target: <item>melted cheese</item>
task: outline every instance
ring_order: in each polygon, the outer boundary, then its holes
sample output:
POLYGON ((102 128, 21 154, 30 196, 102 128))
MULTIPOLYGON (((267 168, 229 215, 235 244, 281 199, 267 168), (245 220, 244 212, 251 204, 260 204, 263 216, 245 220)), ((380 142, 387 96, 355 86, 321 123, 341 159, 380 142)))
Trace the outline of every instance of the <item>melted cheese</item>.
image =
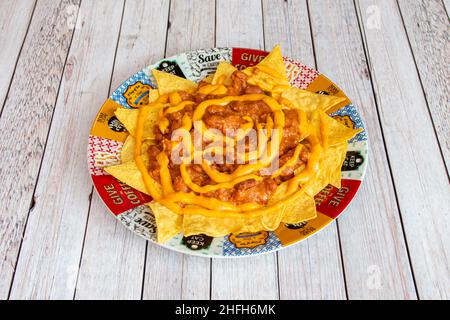
MULTIPOLYGON (((255 173, 269 165, 279 151, 272 152, 272 147, 278 147, 282 137, 282 132, 285 121, 281 104, 288 104, 280 98, 279 102, 272 97, 261 94, 251 94, 240 96, 228 96, 218 99, 206 100, 197 105, 191 119, 186 113, 182 119, 182 127, 189 131, 194 121, 202 122, 201 130, 204 134, 207 128, 201 120, 207 108, 212 105, 225 105, 233 101, 263 101, 272 109, 273 117, 268 116, 266 124, 266 136, 264 142, 268 142, 263 154, 259 149, 257 153, 259 161, 255 163, 241 165, 231 174, 223 173, 213 169, 205 160, 200 164, 205 172, 216 184, 201 186, 193 183, 184 162, 180 166, 180 172, 183 180, 190 189, 200 194, 178 192, 174 191, 169 168, 169 159, 164 151, 157 155, 157 160, 160 166, 160 177, 163 195, 156 189, 153 182, 141 157, 141 149, 144 123, 150 108, 158 103, 160 107, 169 101, 172 105, 163 114, 180 111, 186 106, 194 103, 189 101, 182 102, 180 94, 176 93, 161 96, 153 104, 140 108, 137 125, 134 158, 149 194, 157 201, 178 214, 197 214, 216 217, 255 217, 278 210, 287 202, 296 200, 304 193, 305 189, 319 172, 319 162, 322 148, 327 146, 328 128, 324 125, 326 121, 321 121, 320 134, 323 146, 317 137, 311 130, 305 112, 298 111, 300 132, 302 137, 307 139, 311 147, 308 161, 304 169, 300 172, 295 172, 295 176, 288 182, 288 186, 284 199, 265 207, 255 203, 247 203, 239 205, 209 197, 205 197, 201 194, 224 188, 232 188, 238 183, 251 179, 259 180, 264 179, 255 173)), ((250 72, 264 72, 272 77, 264 80, 253 81, 249 79, 248 83, 259 85, 263 90, 274 93, 283 91, 286 87, 285 80, 281 79, 274 71, 263 66, 259 66, 250 72)), ((198 91, 204 94, 226 94, 227 88, 222 84, 224 79, 215 85, 209 84, 201 87, 198 91)), ((280 168, 273 173, 271 177, 276 177, 282 173, 284 169, 295 164, 303 147, 300 143, 296 148, 292 157, 280 168)), ((167 118, 163 117, 158 125, 163 133, 169 125, 167 118)), ((247 131, 255 126, 253 122, 246 118, 248 122, 240 128, 247 131)), ((257 128, 262 128, 261 124, 256 124, 257 128)), ((190 160, 195 155, 191 152, 190 160)), ((192 141, 190 149, 194 150, 192 141)), ((210 138, 218 138, 211 134, 210 138)))

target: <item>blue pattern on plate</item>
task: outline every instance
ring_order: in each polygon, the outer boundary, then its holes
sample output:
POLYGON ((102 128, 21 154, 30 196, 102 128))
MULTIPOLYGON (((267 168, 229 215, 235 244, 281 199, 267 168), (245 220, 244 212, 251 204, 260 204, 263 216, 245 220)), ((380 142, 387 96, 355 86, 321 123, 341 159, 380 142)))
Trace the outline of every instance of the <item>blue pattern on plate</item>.
POLYGON ((275 250, 278 248, 283 247, 277 236, 273 232, 269 232, 269 235, 265 244, 260 245, 254 248, 236 248, 234 244, 229 241, 229 235, 225 237, 224 236, 225 240, 223 244, 223 256, 233 256, 252 255, 256 254, 275 250))
POLYGON ((142 70, 135 74, 123 83, 112 93, 111 98, 113 100, 126 108, 132 108, 128 104, 125 97, 124 98, 123 94, 127 89, 129 86, 134 84, 139 81, 145 84, 147 84, 153 87, 155 87, 151 81, 148 75, 142 70))
POLYGON ((349 141, 349 143, 351 143, 357 141, 367 141, 367 132, 366 132, 364 124, 357 110, 353 104, 350 104, 342 108, 331 114, 329 115, 334 116, 348 116, 352 119, 355 124, 356 128, 363 128, 364 130, 349 141))

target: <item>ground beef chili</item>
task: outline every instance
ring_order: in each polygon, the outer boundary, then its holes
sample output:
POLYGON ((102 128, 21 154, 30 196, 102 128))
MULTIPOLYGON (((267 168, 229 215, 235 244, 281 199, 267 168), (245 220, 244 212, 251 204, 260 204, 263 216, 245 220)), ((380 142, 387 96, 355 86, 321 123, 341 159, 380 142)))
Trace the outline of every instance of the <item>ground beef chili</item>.
MULTIPOLYGON (((230 137, 234 137, 236 130, 249 120, 243 117, 250 117, 255 124, 260 124, 265 127, 268 115, 274 118, 270 108, 264 101, 233 101, 226 106, 212 105, 207 108, 202 119, 207 127, 219 130, 230 137)), ((289 179, 294 175, 294 171, 306 163, 308 159, 308 147, 305 146, 295 164, 287 168, 276 178, 264 177, 259 181, 252 179, 241 182, 229 189, 220 189, 203 194, 206 197, 211 197, 237 204, 250 203, 267 204, 274 193, 278 184, 289 179)), ((167 132, 162 133, 156 125, 154 129, 156 145, 151 145, 148 151, 150 161, 148 168, 150 175, 159 182, 159 165, 155 157, 163 150, 169 150, 171 133, 182 126, 182 119, 185 114, 192 115, 196 105, 189 105, 182 110, 165 115, 170 123, 167 132)), ((285 117, 285 126, 283 130, 283 136, 279 150, 279 167, 283 166, 293 155, 296 147, 300 141, 298 113, 294 110, 283 110, 285 117)), ((247 76, 238 70, 231 75, 231 84, 228 88, 227 96, 234 96, 246 94, 264 94, 263 90, 256 86, 247 83, 247 76)), ((200 186, 215 184, 197 163, 186 166, 192 182, 200 186)), ((173 164, 169 153, 169 171, 171 175, 174 191, 190 192, 189 187, 184 182, 181 176, 179 165, 173 164)), ((203 101, 223 97, 197 93, 191 94, 184 92, 179 92, 182 101, 192 101, 197 104, 203 101)), ((235 158, 233 163, 214 163, 210 166, 221 173, 232 173, 239 165, 235 158)), ((205 86, 207 82, 200 82, 199 86, 205 86)))

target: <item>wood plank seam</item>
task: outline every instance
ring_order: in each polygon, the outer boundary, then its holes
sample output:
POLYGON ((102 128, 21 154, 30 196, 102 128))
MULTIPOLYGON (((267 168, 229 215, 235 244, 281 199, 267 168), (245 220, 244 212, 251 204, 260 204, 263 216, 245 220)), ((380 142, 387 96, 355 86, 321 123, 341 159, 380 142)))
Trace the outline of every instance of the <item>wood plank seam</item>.
POLYGON ((313 32, 311 20, 311 16, 310 9, 309 0, 306 0, 306 6, 309 20, 308 18, 308 20, 310 32, 312 46, 314 61, 314 66, 317 71, 317 61, 315 44, 313 34, 313 32))
MULTIPOLYGON (((22 235, 15 263, 13 275, 11 281, 7 300, 8 298, 9 301, 15 277, 17 265, 20 255, 24 237, 27 229, 28 220, 31 213, 34 207, 35 203, 35 194, 38 183, 47 145, 50 132, 50 129, 52 125, 53 119, 55 112, 57 100, 60 92, 61 84, 63 79, 65 68, 69 54, 75 32, 75 27, 72 31, 70 42, 66 54, 65 59, 60 78, 58 87, 53 105, 54 106, 51 117, 43 149, 40 163, 36 178, 34 184, 30 206, 26 219, 24 226, 22 235)), ((82 0, 80 0, 77 10, 76 18, 77 20, 82 0)), ((37 2, 37 0, 33 9, 33 15, 37 2)), ((25 43, 26 36, 24 40, 25 43)), ((18 57, 17 61, 20 59, 18 57)), ((31 25, 31 18, 30 23, 31 25)), ((12 78, 11 81, 12 84, 12 78)), ((1 118, 1 112, 0 115, 1 118)))
POLYGON ((146 267, 147 258, 148 248, 149 241, 147 239, 145 245, 144 260, 142 276, 142 282, 141 287, 140 300, 143 300, 144 294, 145 277, 146 267))
POLYGON ((209 296, 209 300, 212 300, 212 282, 213 276, 212 278, 213 267, 212 258, 210 258, 210 283, 209 296))
MULTIPOLYGON (((338 240, 339 250, 339 254, 341 262, 342 272, 343 281, 344 285, 345 293, 346 300, 350 299, 349 298, 347 282, 345 264, 343 256, 342 244, 340 230, 339 226, 338 219, 334 222, 336 223, 336 228, 338 240)), ((311 19, 309 0, 307 0, 306 3, 307 10, 308 14, 308 19, 310 31, 312 47, 313 51, 314 61, 315 65, 314 66, 317 71, 318 66, 316 52, 316 46, 314 41, 313 30, 311 19)))
POLYGON ((361 14, 361 9, 359 5, 356 0, 353 0, 359 27, 361 36, 361 40, 363 44, 363 48, 367 63, 368 68, 368 72, 370 80, 375 103, 378 120, 380 127, 385 152, 390 175, 390 179, 393 187, 396 204, 401 224, 401 228, 408 258, 409 267, 412 277, 414 285, 416 295, 417 299, 420 299, 418 292, 414 270, 412 265, 411 256, 406 235, 403 221, 396 187, 392 171, 392 167, 391 165, 390 158, 385 141, 385 136, 382 122, 379 109, 379 99, 374 82, 376 82, 375 76, 373 74, 372 60, 368 48, 366 37, 366 32, 364 26, 361 22, 362 17, 361 14))
POLYGON ((31 24, 32 19, 34 15, 35 7, 36 9, 37 0, 35 0, 30 18, 28 22, 27 28, 20 47, 19 51, 15 60, 14 68, 12 73, 10 79, 4 100, 0 109, 0 119, 1 117, 3 112, 4 106, 7 100, 13 79, 15 75, 17 64, 20 58, 25 41, 28 35, 29 28, 31 24))
MULTIPOLYGON (((261 9, 262 27, 262 33, 263 47, 266 51, 271 49, 266 48, 266 38, 264 24, 264 5, 263 0, 261 0, 261 9)), ((277 260, 278 258, 278 252, 277 254, 277 260)))
POLYGON ((427 95, 425 89, 421 74, 420 73, 415 55, 414 51, 412 47, 410 37, 407 30, 404 19, 398 0, 396 0, 398 10, 402 23, 403 28, 405 32, 409 47, 411 52, 418 77, 426 104, 428 112, 432 125, 434 133, 438 142, 438 145, 444 166, 446 170, 447 176, 449 176, 449 169, 445 160, 441 144, 446 143, 441 141, 441 139, 437 132, 435 121, 432 115, 427 95))
MULTIPOLYGON (((280 283, 280 277, 279 258, 279 251, 275 252, 276 258, 276 264, 277 292, 278 300, 282 299, 281 298, 280 283)), ((264 4, 263 0, 261 0, 261 8, 262 28, 262 33, 263 47, 266 51, 272 49, 266 47, 266 38, 264 25, 264 4)))
MULTIPOLYGON (((214 47, 217 47, 217 9, 218 7, 217 0, 214 0, 214 43, 214 47)), ((214 259, 210 258, 210 262, 209 267, 210 271, 209 284, 209 300, 212 300, 213 276, 213 260, 214 259)))
MULTIPOLYGON (((145 258, 143 268, 142 284, 141 289, 141 294, 140 296, 142 301, 144 299, 145 281, 146 272, 147 268, 147 262, 149 241, 147 240, 146 239, 145 254, 145 258)), ((169 30, 171 26, 170 18, 171 8, 171 1, 173 0, 169 0, 168 8, 167 21, 167 25, 165 41, 164 50, 164 57, 166 56, 168 41, 168 36, 169 30)), ((181 290, 180 293, 181 295, 181 290)))
MULTIPOLYGON (((208 299, 210 287, 210 262, 206 259, 198 258, 175 252, 149 242, 147 249, 147 257, 142 299, 174 299, 199 298, 208 299), (160 270, 165 270, 164 274, 160 270)), ((214 47, 214 2, 191 0, 187 1, 166 1, 164 7, 164 14, 161 18, 160 25, 164 25, 165 29, 159 32, 158 40, 160 44, 160 48, 148 64, 155 63, 162 59, 201 47, 214 47)))
MULTIPOLYGON (((79 261, 74 290, 73 296, 73 300, 75 300, 80 271, 81 269, 81 265, 84 251, 84 247, 86 239, 87 231, 91 210, 92 201, 92 197, 94 192, 94 186, 92 186, 91 191, 89 197, 89 202, 85 228, 84 230, 83 241, 79 261)), ((111 93, 112 79, 113 79, 115 64, 120 37, 124 15, 125 7, 126 0, 124 0, 122 10, 121 20, 119 26, 119 30, 117 38, 114 56, 110 79, 109 84, 109 96, 111 93)), ((79 5, 81 6, 81 0, 79 5)))
POLYGON ((448 6, 447 8, 446 0, 442 0, 442 3, 447 14, 447 17, 450 18, 449 11, 448 6))
POLYGON ((93 188, 91 190, 89 202, 88 211, 87 215, 86 220, 81 250, 80 255, 77 272, 72 300, 75 300, 77 289, 78 282, 81 268, 82 259, 84 251, 84 247, 86 240, 87 231, 89 220, 91 209, 92 200, 93 188))
POLYGON ((168 44, 168 38, 169 30, 171 27, 171 23, 170 19, 171 9, 172 0, 169 0, 168 9, 167 26, 166 35, 164 51, 164 57, 166 57, 167 48, 168 44))
POLYGON ((346 300, 349 300, 348 286, 347 284, 346 269, 344 260, 344 256, 342 248, 342 243, 341 239, 339 223, 339 219, 336 219, 335 224, 336 222, 336 225, 338 240, 340 255, 340 259, 341 261, 343 281, 344 285, 346 300))

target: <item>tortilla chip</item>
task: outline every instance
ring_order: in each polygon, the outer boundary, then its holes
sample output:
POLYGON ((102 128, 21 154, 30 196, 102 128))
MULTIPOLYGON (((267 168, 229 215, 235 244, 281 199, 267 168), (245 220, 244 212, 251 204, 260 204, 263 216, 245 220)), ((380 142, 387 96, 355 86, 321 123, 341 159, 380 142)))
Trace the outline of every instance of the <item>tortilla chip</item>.
POLYGON ((214 74, 213 74, 206 76, 202 81, 209 83, 212 83, 213 77, 214 79, 214 74))
MULTIPOLYGON (((130 135, 135 136, 135 132, 139 113, 138 109, 119 108, 114 112, 119 121, 124 125, 126 129, 130 134, 130 135)), ((154 139, 155 137, 153 129, 154 125, 158 124, 159 118, 160 108, 154 108, 151 109, 148 113, 147 118, 144 124, 143 139, 154 139)))
POLYGON ((340 122, 334 119, 322 111, 315 111, 311 116, 311 125, 315 128, 318 135, 320 138, 320 127, 324 125, 327 129, 328 134, 327 141, 329 147, 331 147, 346 142, 351 139, 364 129, 361 128, 355 129, 347 127, 340 122))
MULTIPOLYGON (((135 139, 132 135, 129 135, 126 139, 123 146, 121 151, 121 155, 120 159, 122 163, 124 163, 135 160, 134 159, 135 139)), ((142 142, 141 150, 143 155, 147 152, 150 145, 154 144, 155 143, 151 140, 146 140, 142 142)))
POLYGON ((183 216, 176 213, 155 201, 146 204, 151 208, 151 209, 154 214, 157 226, 157 243, 163 243, 169 240, 181 232, 183 223, 183 216))
POLYGON ((342 102, 346 100, 346 98, 335 96, 318 94, 314 93, 304 90, 296 88, 289 88, 281 94, 281 97, 287 99, 292 103, 292 107, 303 111, 308 113, 317 110, 321 110, 325 112, 330 109, 342 102))
POLYGON ((159 96, 159 94, 158 89, 151 89, 149 92, 149 103, 151 103, 157 100, 159 96))
POLYGON ((288 81, 286 73, 285 65, 283 59, 280 46, 276 45, 272 50, 262 61, 258 63, 259 66, 263 66, 274 70, 281 78, 286 80, 287 81, 288 81))
MULTIPOLYGON (((259 86, 263 91, 269 91, 276 86, 289 87, 289 83, 287 77, 283 59, 281 53, 279 46, 276 46, 269 55, 264 58, 261 62, 254 66, 246 68, 242 72, 248 76, 247 82, 250 84, 259 86)), ((271 94, 279 97, 279 92, 271 94)))
POLYGON ((294 201, 286 203, 287 204, 283 206, 284 214, 281 222, 293 224, 298 223, 316 218, 317 214, 316 209, 316 205, 313 197, 309 196, 308 194, 304 193, 300 198, 294 201))
POLYGON ((322 151, 321 157, 319 161, 319 172, 317 176, 311 182, 306 188, 306 193, 313 197, 318 193, 333 180, 336 184, 337 176, 338 171, 340 176, 340 169, 342 165, 342 157, 343 149, 347 147, 346 143, 342 143, 336 146, 327 148, 322 151))
POLYGON ((179 77, 173 74, 160 71, 153 69, 152 72, 155 79, 157 83, 159 94, 162 95, 170 93, 176 91, 189 91, 197 88, 197 84, 191 81, 184 78, 179 77))
POLYGON ((216 217, 209 217, 198 214, 188 214, 184 216, 183 223, 183 232, 185 236, 195 235, 202 233, 214 237, 226 236, 231 233, 256 232, 263 230, 274 230, 280 225, 282 215, 277 211, 258 217, 247 217, 243 216, 242 218, 216 217))
MULTIPOLYGON (((120 181, 145 194, 149 194, 142 178, 142 176, 134 160, 132 160, 127 162, 112 166, 103 168, 105 171, 120 181)), ((158 189, 162 194, 162 189, 160 184, 156 180, 150 179, 154 183, 154 187, 158 189)), ((145 154, 141 157, 147 167, 149 160, 149 156, 145 154)))
POLYGON ((214 75, 213 79, 211 83, 213 84, 217 84, 218 80, 223 77, 225 78, 223 84, 227 86, 231 85, 231 76, 233 72, 237 70, 237 68, 233 66, 228 62, 224 61, 220 62, 214 75))
MULTIPOLYGON (((184 216, 183 225, 183 232, 185 236, 193 235, 202 233, 214 237, 218 237, 227 235, 231 233, 258 232, 262 230, 272 231, 276 229, 281 222, 290 223, 297 223, 315 218, 316 216, 316 209, 314 199, 309 195, 305 193, 294 201, 287 202, 283 204, 282 208, 273 212, 256 217, 245 217, 239 218, 217 217, 209 217, 201 215, 189 214, 184 216)), ((282 183, 278 188, 268 205, 275 203, 278 201, 283 200, 285 191, 288 183, 282 183)))
POLYGON ((336 152, 340 153, 340 160, 339 162, 340 164, 336 170, 332 174, 330 178, 329 184, 330 184, 337 188, 341 188, 341 168, 346 156, 348 145, 347 143, 343 143, 334 147, 336 147, 336 152))
MULTIPOLYGON (((316 208, 314 198, 307 194, 308 193, 303 193, 298 199, 285 203, 280 210, 280 212, 282 215, 282 222, 287 223, 297 223, 315 218, 317 214, 316 213, 316 208)), ((286 191, 288 182, 282 182, 277 188, 274 194, 268 204, 274 203, 283 199, 286 191)))

